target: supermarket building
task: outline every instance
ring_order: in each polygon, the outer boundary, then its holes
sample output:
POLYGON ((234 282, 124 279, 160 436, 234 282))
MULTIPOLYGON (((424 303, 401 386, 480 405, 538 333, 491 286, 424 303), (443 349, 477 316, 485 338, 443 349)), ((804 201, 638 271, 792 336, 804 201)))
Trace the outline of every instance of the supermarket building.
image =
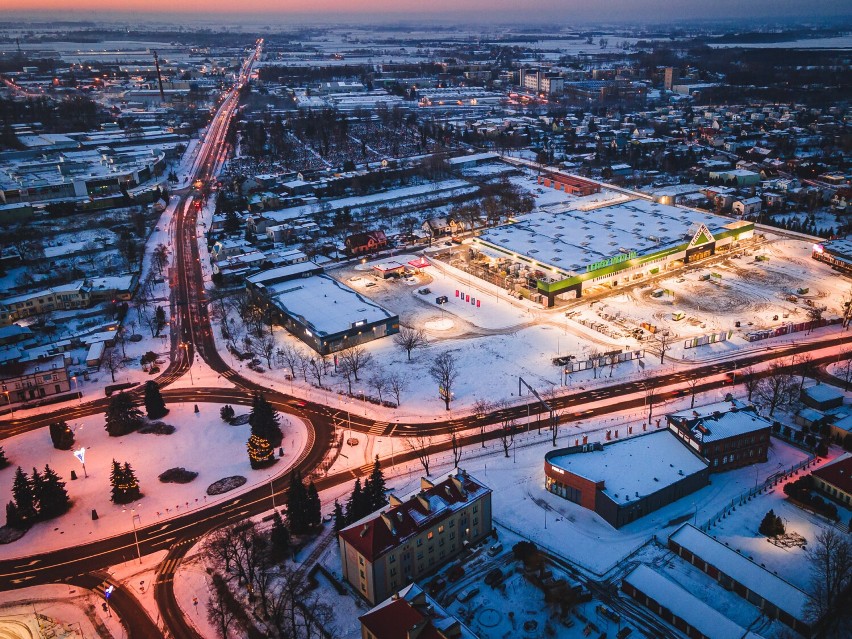
POLYGON ((580 297, 590 288, 603 285, 613 288, 700 260, 737 246, 739 242, 753 238, 754 222, 731 219, 703 212, 640 199, 596 202, 586 198, 550 207, 515 219, 508 224, 494 228, 473 239, 472 248, 486 259, 508 289, 513 285, 528 288, 531 298, 551 308, 558 297, 580 297))

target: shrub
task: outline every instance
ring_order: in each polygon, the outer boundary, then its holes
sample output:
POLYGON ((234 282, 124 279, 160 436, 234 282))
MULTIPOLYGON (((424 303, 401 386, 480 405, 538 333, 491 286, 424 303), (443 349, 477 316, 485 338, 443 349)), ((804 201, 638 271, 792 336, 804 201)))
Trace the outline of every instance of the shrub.
POLYGON ((160 482, 167 483, 185 484, 191 482, 198 476, 198 472, 189 471, 181 467, 174 468, 171 468, 160 474, 158 478, 160 482))
POLYGON ((139 434, 172 435, 177 429, 173 426, 159 421, 144 426, 138 429, 139 434))

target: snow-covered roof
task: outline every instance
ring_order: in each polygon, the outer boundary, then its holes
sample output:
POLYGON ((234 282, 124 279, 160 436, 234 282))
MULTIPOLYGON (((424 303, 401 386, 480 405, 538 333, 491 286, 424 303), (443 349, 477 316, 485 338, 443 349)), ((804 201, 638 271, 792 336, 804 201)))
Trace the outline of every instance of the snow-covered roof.
POLYGON ((823 402, 835 400, 844 397, 844 393, 840 390, 827 384, 818 384, 803 389, 802 392, 816 402, 823 402))
POLYGON ((687 523, 670 536, 670 540, 706 562, 778 608, 785 611, 798 620, 805 621, 805 609, 810 599, 804 592, 713 538, 687 523))
POLYGON ((624 577, 624 582, 632 586, 651 599, 667 608, 675 615, 697 630, 708 639, 759 639, 760 635, 749 632, 708 605, 677 584, 645 565, 641 564, 624 577))
POLYGON ((603 449, 557 455, 547 458, 551 465, 587 479, 593 482, 604 482, 603 492, 616 503, 625 504, 654 493, 691 475, 707 468, 707 464, 685 446, 670 431, 666 430, 651 433, 604 445, 603 449))
MULTIPOLYGON (((320 274, 267 286, 272 301, 283 311, 307 325, 313 334, 321 337, 345 332, 362 322, 367 325, 393 318, 395 315, 344 284, 325 274, 320 274)), ((301 263, 292 267, 303 266, 311 263, 301 263)))

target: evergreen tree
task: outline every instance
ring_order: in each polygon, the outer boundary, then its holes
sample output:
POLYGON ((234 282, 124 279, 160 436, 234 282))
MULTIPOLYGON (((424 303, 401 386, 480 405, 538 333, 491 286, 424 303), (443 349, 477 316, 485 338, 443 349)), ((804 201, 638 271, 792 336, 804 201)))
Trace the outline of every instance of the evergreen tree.
POLYGON ((220 416, 223 421, 227 422, 231 422, 235 415, 235 411, 231 405, 223 405, 220 410, 220 416))
POLYGON ((335 499, 334 510, 334 529, 336 533, 346 527, 347 523, 345 514, 343 508, 339 502, 335 499))
POLYGON ((155 310, 154 319, 154 326, 155 332, 154 337, 157 337, 163 329, 167 323, 166 318, 165 309, 161 306, 157 306, 155 310))
POLYGON ((34 508, 39 515, 41 514, 41 498, 44 491, 44 486, 45 482, 43 477, 36 468, 33 468, 32 474, 30 477, 30 483, 32 491, 33 501, 34 508))
POLYGON ((112 491, 111 499, 114 503, 121 504, 126 504, 141 498, 141 491, 135 473, 126 461, 123 466, 113 459, 110 480, 112 491))
POLYGON ((282 558, 286 556, 290 545, 290 534, 280 514, 276 511, 273 516, 273 523, 270 535, 270 539, 273 551, 278 558, 282 558))
POLYGON ((773 510, 769 510, 766 514, 759 527, 759 532, 768 537, 774 537, 784 532, 784 527, 781 518, 775 515, 773 510), (780 525, 780 532, 779 529, 779 523, 780 525))
POLYGON ((4 447, 0 447, 0 469, 7 468, 10 464, 10 462, 6 456, 5 452, 3 448, 4 447))
POLYGON ((354 485, 353 490, 347 503, 346 512, 346 519, 349 524, 360 519, 366 514, 366 501, 365 494, 363 490, 360 478, 356 478, 354 485))
POLYGON ((294 470, 291 474, 290 483, 287 494, 287 508, 288 522, 290 530, 293 534, 304 534, 307 530, 307 494, 299 470, 294 470))
POLYGON ((50 435, 54 448, 61 450, 70 450, 74 443, 74 434, 65 421, 60 421, 49 424, 49 429, 50 435))
POLYGON ((274 454, 274 450, 267 439, 255 434, 251 434, 247 443, 247 447, 250 463, 252 469, 259 469, 270 465, 275 462, 274 454))
POLYGON ((6 527, 13 528, 19 530, 25 530, 27 527, 26 523, 22 520, 14 501, 9 501, 6 506, 6 527))
POLYGON ((321 501, 313 481, 310 481, 307 487, 306 494, 306 525, 310 528, 316 528, 321 525, 322 520, 321 507, 321 501))
POLYGON ((373 468, 370 475, 364 484, 365 507, 369 507, 368 512, 372 512, 381 508, 388 503, 385 494, 385 482, 378 455, 376 455, 373 468))
POLYGON ((267 440, 273 448, 281 445, 283 437, 279 424, 279 416, 266 399, 259 393, 255 393, 253 397, 252 408, 249 417, 249 422, 252 434, 263 438, 267 440))
POLYGON ((160 419, 169 412, 162 397, 158 384, 153 379, 146 382, 144 389, 144 402, 148 418, 153 419, 160 419))
POLYGON ((41 519, 49 519, 66 513, 70 505, 70 500, 63 481, 55 471, 46 464, 42 477, 41 493, 37 495, 39 503, 39 514, 41 519))
POLYGON ((109 435, 114 437, 122 436, 134 431, 140 424, 142 418, 142 414, 134 405, 129 395, 123 392, 117 394, 112 396, 108 405, 105 417, 105 428, 109 435))
POLYGON ((37 514, 32 484, 30 479, 21 467, 17 467, 13 482, 12 495, 19 520, 24 527, 29 527, 36 521, 37 514))

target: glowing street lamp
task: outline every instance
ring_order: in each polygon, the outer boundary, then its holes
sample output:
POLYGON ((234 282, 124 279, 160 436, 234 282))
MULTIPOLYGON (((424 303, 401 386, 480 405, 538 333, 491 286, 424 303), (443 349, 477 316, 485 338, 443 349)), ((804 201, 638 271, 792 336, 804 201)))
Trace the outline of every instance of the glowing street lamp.
MULTIPOLYGON (((131 507, 130 511, 131 513, 131 521, 133 529, 134 537, 135 544, 137 552, 137 556, 141 565, 142 562, 141 553, 136 525, 136 520, 138 517, 141 525, 141 515, 137 513, 135 509, 131 507)), ((122 512, 127 512, 127 509, 122 509, 122 512)))

